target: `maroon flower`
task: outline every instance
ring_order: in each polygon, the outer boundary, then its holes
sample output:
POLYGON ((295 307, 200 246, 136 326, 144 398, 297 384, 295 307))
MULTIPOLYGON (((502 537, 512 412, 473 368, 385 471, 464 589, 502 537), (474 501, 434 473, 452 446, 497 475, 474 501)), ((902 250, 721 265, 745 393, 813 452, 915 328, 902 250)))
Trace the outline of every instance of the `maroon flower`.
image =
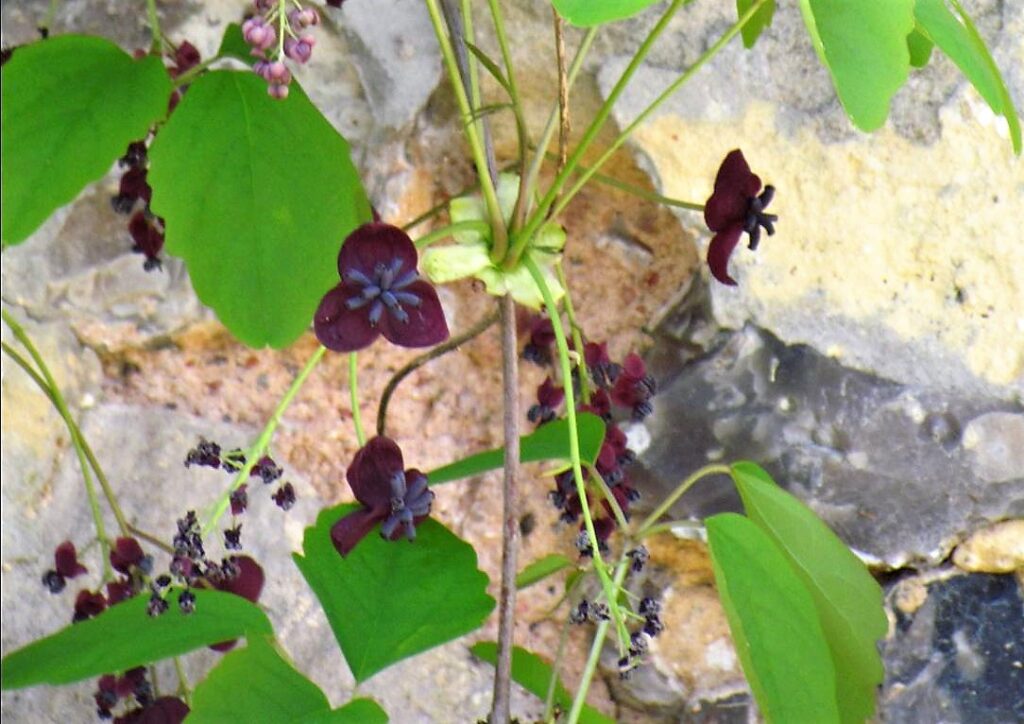
POLYGON ((646 372, 646 367, 641 357, 635 353, 630 353, 624 360, 611 392, 611 400, 617 405, 631 409, 633 421, 641 421, 653 411, 650 401, 656 390, 656 384, 654 378, 646 372))
MULTIPOLYGON (((253 603, 257 603, 265 581, 265 575, 261 566, 252 558, 248 556, 234 556, 225 560, 224 570, 231 568, 234 575, 221 577, 211 583, 218 590, 234 594, 243 597, 253 603)), ((209 646, 214 650, 222 653, 231 650, 236 644, 238 640, 229 640, 209 646)))
POLYGON ((133 596, 134 592, 131 581, 127 579, 121 579, 119 580, 111 581, 106 584, 107 594, 107 599, 110 606, 115 605, 133 596))
POLYGON ((136 566, 140 564, 144 556, 143 550, 136 539, 129 537, 118 537, 110 551, 109 559, 112 567, 120 573, 128 574, 132 566, 136 566))
POLYGON ((54 553, 55 567, 56 572, 61 576, 65 578, 73 578, 79 575, 88 572, 86 568, 78 562, 76 549, 73 543, 69 541, 66 541, 57 546, 54 553))
POLYGON ((415 540, 415 526, 429 515, 434 493, 428 489, 427 477, 416 469, 405 469, 401 451, 395 442, 385 437, 374 437, 358 452, 345 474, 348 482, 362 508, 347 515, 334 524, 331 531, 332 540, 340 555, 345 556, 381 521, 381 536, 389 540, 395 540, 404 528, 406 536, 410 541, 415 540))
POLYGON ((407 347, 428 347, 448 339, 449 332, 437 294, 431 284, 421 279, 416 271, 417 251, 411 239, 399 228, 383 223, 370 223, 362 226, 347 237, 339 252, 338 267, 341 282, 324 296, 314 317, 314 326, 317 337, 326 348, 341 352, 349 352, 367 347, 381 334, 392 343, 407 347))
POLYGON ((769 184, 759 196, 762 185, 760 178, 752 173, 741 151, 737 149, 727 155, 717 174, 712 195, 705 204, 704 215, 706 223, 715 234, 709 246, 707 259, 711 273, 719 282, 729 285, 735 285, 736 281, 728 275, 728 261, 744 231, 750 236, 749 248, 754 251, 759 244, 761 227, 770 235, 774 235, 774 226, 777 216, 763 212, 773 198, 775 189, 769 184))
POLYGON ((114 724, 181 724, 190 712, 189 707, 180 699, 173 697, 165 696, 154 700, 146 706, 134 710, 114 719, 114 724))
POLYGON ((106 598, 100 593, 83 589, 77 595, 74 608, 73 622, 76 623, 96 616, 103 612, 107 606, 106 598))

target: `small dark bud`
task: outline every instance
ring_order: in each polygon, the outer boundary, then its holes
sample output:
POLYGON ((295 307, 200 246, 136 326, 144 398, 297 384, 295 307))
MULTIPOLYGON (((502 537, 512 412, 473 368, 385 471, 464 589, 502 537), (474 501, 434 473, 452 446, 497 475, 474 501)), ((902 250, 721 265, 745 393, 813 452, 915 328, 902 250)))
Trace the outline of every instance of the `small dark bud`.
POLYGON ((184 463, 187 468, 196 465, 217 469, 221 466, 221 448, 217 443, 201 438, 197 446, 188 452, 184 463))
POLYGON ((240 539, 241 533, 241 523, 236 526, 225 530, 224 533, 224 545, 227 550, 241 550, 242 546, 240 539))
POLYGON ((589 616, 589 603, 584 599, 579 602, 576 608, 571 611, 569 618, 570 622, 574 624, 581 624, 587 621, 589 616))
POLYGON ((627 556, 631 559, 631 570, 636 573, 640 572, 648 561, 650 556, 648 550, 642 545, 627 552, 627 556))
POLYGON ((162 574, 155 579, 156 586, 160 588, 164 588, 168 586, 172 582, 171 576, 166 574, 162 574))
POLYGON ((652 615, 647 618, 642 630, 649 637, 653 638, 660 634, 664 629, 664 624, 662 623, 657 615, 652 615))
POLYGON ((602 603, 595 603, 590 605, 590 617, 595 622, 610 620, 610 613, 607 605, 602 603))
POLYGON ((154 593, 150 598, 147 608, 147 614, 151 617, 156 617, 161 615, 168 610, 169 606, 166 600, 159 595, 154 593))
POLYGON ((179 607, 182 613, 187 615, 193 613, 195 609, 195 595, 190 590, 186 589, 179 594, 178 601, 179 607))
POLYGON ((296 501, 296 497, 294 489, 290 482, 286 482, 278 488, 272 497, 274 501, 282 510, 287 511, 293 507, 296 501))
POLYGON ((659 602, 653 598, 649 597, 645 597, 640 602, 638 609, 639 614, 646 617, 655 616, 660 613, 661 607, 659 602))
POLYGON ((241 515, 247 508, 248 503, 247 484, 242 484, 230 494, 231 513, 235 516, 241 515))
POLYGON ((63 591, 66 585, 66 579, 55 570, 49 570, 42 576, 42 582, 51 594, 58 594, 63 591))
POLYGON ((268 456, 264 456, 252 467, 251 476, 261 478, 264 484, 270 484, 274 482, 283 475, 283 469, 279 466, 268 456))

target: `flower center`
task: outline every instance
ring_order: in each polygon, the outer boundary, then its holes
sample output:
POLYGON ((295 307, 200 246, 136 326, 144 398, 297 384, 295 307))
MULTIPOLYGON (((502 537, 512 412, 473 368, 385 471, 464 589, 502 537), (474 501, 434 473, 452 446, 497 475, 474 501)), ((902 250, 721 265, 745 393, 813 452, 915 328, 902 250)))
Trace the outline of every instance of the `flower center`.
POLYGON ((429 514, 434 494, 428 487, 427 478, 421 474, 417 475, 408 483, 404 472, 397 472, 389 481, 391 496, 391 512, 382 524, 381 532, 384 537, 390 538, 400 525, 404 525, 407 538, 411 540, 415 539, 415 518, 429 514))
POLYGON ((409 320, 409 316, 403 305, 416 308, 422 303, 420 296, 405 289, 420 278, 415 269, 401 274, 403 263, 402 259, 395 259, 390 264, 380 263, 375 265, 372 273, 368 275, 357 269, 346 270, 345 277, 347 282, 361 288, 359 294, 348 299, 345 305, 352 310, 369 306, 369 320, 372 326, 376 326, 386 309, 398 321, 406 324, 409 320))
POLYGON ((755 251, 759 243, 762 226, 769 236, 775 234, 774 223, 779 219, 777 215, 764 213, 764 209, 769 205, 774 196, 775 190, 773 186, 767 185, 759 196, 749 198, 747 214, 744 224, 744 229, 750 237, 749 248, 755 251))

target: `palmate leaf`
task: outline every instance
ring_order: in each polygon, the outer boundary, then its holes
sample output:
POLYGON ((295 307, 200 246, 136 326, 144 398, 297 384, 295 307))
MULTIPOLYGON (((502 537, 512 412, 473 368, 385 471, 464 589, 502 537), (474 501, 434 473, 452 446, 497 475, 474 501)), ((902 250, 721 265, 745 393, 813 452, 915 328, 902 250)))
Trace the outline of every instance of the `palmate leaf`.
POLYGON ((726 513, 709 517, 705 522, 717 589, 726 612, 738 657, 762 713, 769 723, 804 723, 827 724, 840 721, 836 699, 836 671, 810 592, 776 543, 753 521, 737 514, 726 513))
POLYGON ((891 98, 907 79, 910 65, 907 37, 914 28, 913 0, 800 0, 804 21, 819 57, 829 70, 839 98, 847 114, 856 126, 863 131, 873 131, 882 126, 887 116, 891 98))
POLYGON ((871 717, 875 706, 875 692, 883 677, 883 667, 875 642, 886 634, 888 623, 882 603, 882 590, 864 565, 834 533, 803 503, 776 485, 765 471, 753 463, 741 462, 731 466, 733 478, 750 519, 764 531, 782 551, 811 595, 830 649, 836 672, 837 699, 843 722, 861 722, 871 717))
MULTIPOLYGON (((530 462, 570 460, 568 419, 558 419, 544 425, 529 435, 523 436, 520 441, 520 462, 530 462)), ((429 472, 427 476, 432 485, 450 482, 500 468, 504 460, 504 446, 472 455, 429 472)), ((577 425, 581 458, 585 463, 594 464, 604 441, 605 426, 601 418, 591 413, 577 414, 577 425)))
POLYGON ((0 210, 2 245, 22 242, 59 207, 71 201, 85 186, 106 174, 116 159, 123 155, 129 143, 146 136, 151 126, 167 113, 171 82, 159 57, 149 56, 137 61, 108 40, 92 36, 64 35, 18 48, 3 66, 0 117, 2 128, 2 200, 0 210))
POLYGON ((197 78, 151 147, 149 181, 153 189, 152 210, 165 219, 167 251, 185 258, 197 295, 239 339, 251 346, 285 347, 307 329, 322 295, 338 282, 336 260, 342 241, 357 226, 371 219, 369 204, 349 155, 349 147, 294 82, 287 100, 276 100, 267 95, 266 82, 252 72, 214 71, 197 78))
POLYGON ((574 25, 581 27, 590 27, 627 18, 636 14, 659 1, 657 0, 552 0, 552 4, 560 15, 574 25))
POLYGON ((95 618, 71 625, 52 635, 4 656, 2 664, 2 689, 15 689, 38 684, 65 684, 108 673, 122 671, 221 642, 238 638, 273 634, 271 624, 261 609, 244 598, 230 593, 195 589, 195 611, 188 615, 181 613, 176 604, 177 592, 170 593, 171 608, 160 617, 147 616, 148 596, 138 596, 111 607, 95 618))
POLYGON ((332 524, 357 507, 348 504, 322 510, 314 526, 305 530, 303 552, 292 557, 321 604, 355 680, 360 683, 395 662, 444 643, 476 629, 495 607, 494 599, 486 593, 488 578, 478 567, 474 548, 436 521, 428 519, 418 525, 416 541, 387 541, 374 532, 366 537, 343 559, 334 548, 330 535, 332 524))

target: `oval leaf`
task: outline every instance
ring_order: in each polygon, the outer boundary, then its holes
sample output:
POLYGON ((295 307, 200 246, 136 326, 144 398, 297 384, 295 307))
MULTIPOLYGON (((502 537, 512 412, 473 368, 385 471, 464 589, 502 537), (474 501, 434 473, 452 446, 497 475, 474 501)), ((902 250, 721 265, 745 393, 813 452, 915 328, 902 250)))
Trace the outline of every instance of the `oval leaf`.
POLYGON ((881 127, 887 116, 891 98, 907 79, 909 72, 909 53, 906 40, 914 27, 913 0, 801 0, 801 7, 806 25, 819 56, 830 72, 839 98, 847 114, 858 128, 864 131, 871 131, 881 127))
POLYGON ((627 18, 658 2, 658 0, 552 0, 553 5, 560 15, 574 25, 581 27, 589 27, 627 18))
POLYGON ((273 724, 280 722, 304 721, 303 716, 330 713, 330 704, 323 692, 282 657, 272 637, 251 637, 245 647, 226 654, 194 690, 188 724, 217 724, 230 721, 273 724))
POLYGON ((887 633, 888 623, 883 606, 882 590, 863 564, 835 534, 804 504, 776 485, 766 471, 753 463, 741 462, 732 466, 733 478, 741 496, 748 516, 779 546, 811 594, 831 651, 837 674, 837 697, 844 722, 861 722, 871 717, 875 706, 875 692, 883 677, 883 667, 875 642, 887 633))
POLYGON ((783 553, 766 533, 752 521, 738 514, 724 513, 705 520, 717 589, 726 612, 738 656, 747 679, 767 722, 813 722, 820 724, 839 721, 835 692, 836 674, 832 659, 811 595, 783 553))
MULTIPOLYGON (((520 441, 520 462, 533 462, 570 459, 568 419, 558 419, 544 425, 529 435, 522 437, 520 441)), ((504 459, 504 447, 500 447, 476 454, 429 472, 427 476, 432 485, 458 480, 502 467, 504 459)), ((594 464, 604 440, 605 426, 601 418, 591 413, 577 414, 577 426, 581 458, 585 463, 594 464)))
POLYGON ((242 597, 228 593, 195 589, 195 612, 183 615, 175 604, 177 593, 171 592, 171 609, 156 618, 147 615, 148 596, 138 596, 111 607, 95 618, 78 623, 5 656, 2 663, 2 689, 14 689, 39 684, 65 684, 108 673, 122 671, 181 654, 212 644, 242 637, 274 634, 270 622, 260 608, 242 597))
POLYGON ((387 541, 377 534, 366 536, 345 559, 336 552, 329 533, 334 523, 357 506, 343 505, 321 511, 314 526, 305 530, 302 555, 294 554, 293 558, 321 604, 356 682, 361 682, 395 662, 444 643, 476 629, 494 608, 495 600, 486 593, 488 577, 478 569, 474 548, 431 518, 418 525, 416 541, 387 541))
POLYGON ((152 210, 165 219, 167 251, 185 258, 197 294, 238 338, 250 346, 285 347, 307 329, 322 295, 338 282, 336 260, 343 238, 371 216, 368 201, 350 157, 348 143, 335 131, 294 82, 286 101, 269 98, 265 81, 251 72, 213 71, 195 81, 151 147, 149 181, 153 189, 152 210))
POLYGON ((1020 125, 1016 110, 998 69, 983 40, 970 18, 957 0, 932 0, 916 0, 914 14, 921 29, 959 68, 989 105, 993 112, 1006 118, 1014 151, 1018 156, 1023 148, 1020 125))
MULTIPOLYGON (((553 672, 550 663, 538 655, 518 646, 514 646, 512 657, 512 679, 521 686, 541 699, 545 701, 553 672)), ((497 644, 493 642, 479 642, 470 648, 472 655, 495 666, 497 658, 497 644)), ((611 724, 614 720, 587 705, 583 706, 579 719, 582 724, 611 724)), ((554 702, 565 711, 571 710, 573 698, 559 679, 555 680, 554 702)))
POLYGON ((2 128, 2 203, 0 207, 1 238, 4 246, 23 241, 59 207, 73 200, 87 184, 101 178, 124 153, 129 143, 144 137, 152 125, 166 114, 172 85, 160 59, 151 55, 137 62, 110 41, 92 36, 64 35, 18 48, 3 67, 0 112, 2 128))
POLYGON ((563 555, 557 554, 550 554, 530 564, 516 576, 516 589, 522 589, 534 584, 553 574, 570 567, 574 567, 575 563, 563 555))

